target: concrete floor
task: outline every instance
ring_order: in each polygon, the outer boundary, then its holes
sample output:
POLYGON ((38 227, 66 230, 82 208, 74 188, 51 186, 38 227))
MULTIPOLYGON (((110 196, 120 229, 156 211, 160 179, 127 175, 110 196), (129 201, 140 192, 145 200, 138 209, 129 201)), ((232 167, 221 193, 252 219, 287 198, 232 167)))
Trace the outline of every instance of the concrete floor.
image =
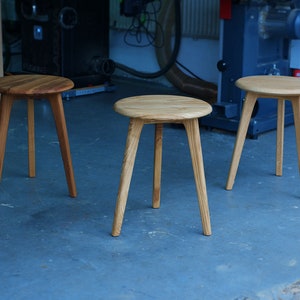
POLYGON ((154 85, 146 85, 136 82, 116 81, 116 91, 74 98, 64 103, 78 193, 78 198, 69 198, 51 111, 46 101, 36 101, 36 126, 37 178, 27 179, 26 103, 22 101, 15 102, 11 119, 2 179, 0 187, 0 299, 16 300, 23 299, 97 299, 111 300, 136 299, 243 300, 270 299, 275 300, 300 299, 300 189, 294 131, 293 125, 286 128, 283 177, 275 177, 275 131, 262 134, 256 139, 247 139, 233 191, 224 190, 235 138, 234 134, 201 129, 201 135, 213 234, 209 237, 203 236, 190 158, 185 131, 181 127, 166 126, 164 133, 161 209, 151 209, 153 145, 153 125, 147 125, 143 130, 139 147, 121 236, 115 239, 110 235, 127 131, 128 119, 115 113, 112 108, 115 101, 123 97, 140 94, 171 93, 177 92, 154 85))

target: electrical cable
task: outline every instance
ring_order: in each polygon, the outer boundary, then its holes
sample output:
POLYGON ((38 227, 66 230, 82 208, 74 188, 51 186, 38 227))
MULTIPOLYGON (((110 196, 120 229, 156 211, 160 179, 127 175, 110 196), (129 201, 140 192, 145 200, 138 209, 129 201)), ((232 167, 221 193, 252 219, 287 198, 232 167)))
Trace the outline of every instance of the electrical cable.
POLYGON ((132 75, 143 78, 151 79, 159 77, 165 74, 176 62, 177 57, 179 52, 181 41, 181 13, 180 0, 173 0, 174 1, 175 21, 175 38, 173 50, 169 60, 161 69, 155 72, 150 73, 148 72, 142 72, 129 67, 117 62, 115 62, 115 67, 132 75))
POLYGON ((144 3, 141 10, 136 14, 132 16, 132 20, 131 24, 125 33, 124 38, 124 43, 130 46, 135 47, 146 47, 150 46, 159 47, 163 47, 164 43, 163 44, 163 40, 159 46, 156 41, 157 32, 160 31, 158 35, 163 35, 163 30, 161 24, 157 20, 157 15, 161 8, 161 0, 157 0, 153 1, 144 3), (155 27, 155 33, 152 32, 151 27, 155 27))
POLYGON ((189 69, 177 60, 176 59, 176 64, 180 66, 180 67, 186 71, 195 78, 199 79, 200 80, 202 79, 194 73, 189 69))
POLYGON ((132 18, 132 22, 130 26, 126 32, 124 36, 124 43, 130 46, 135 47, 147 47, 149 46, 160 47, 164 46, 162 42, 161 45, 157 45, 156 42, 156 34, 152 33, 149 28, 152 22, 153 23, 155 24, 156 31, 160 30, 161 32, 163 31, 161 26, 156 20, 156 16, 153 20, 151 17, 151 13, 146 12, 141 15, 132 18), (135 38, 136 43, 131 42, 130 40, 131 36, 135 38), (147 37, 147 42, 143 42, 143 37, 147 37))

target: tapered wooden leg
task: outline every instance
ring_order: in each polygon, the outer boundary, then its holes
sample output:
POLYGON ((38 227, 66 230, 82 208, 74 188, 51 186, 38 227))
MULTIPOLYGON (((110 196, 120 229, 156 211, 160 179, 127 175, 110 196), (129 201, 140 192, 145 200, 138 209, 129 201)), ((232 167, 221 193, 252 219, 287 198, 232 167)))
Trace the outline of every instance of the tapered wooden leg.
POLYGON ((204 235, 211 235, 211 230, 210 217, 208 203, 205 178, 201 146, 199 124, 198 119, 192 119, 184 121, 184 126, 185 126, 188 138, 193 167, 196 186, 201 217, 203 230, 204 235))
POLYGON ((0 103, 0 180, 2 176, 3 167, 5 152, 7 136, 9 123, 10 116, 14 98, 12 96, 6 95, 2 95, 2 97, 0 103))
POLYGON ((296 136, 296 140, 298 156, 298 161, 299 171, 300 169, 300 97, 299 97, 292 100, 293 113, 294 117, 294 123, 296 136))
POLYGON ((61 153, 64 165, 65 172, 70 196, 75 198, 77 195, 76 186, 74 177, 74 173, 72 163, 69 142, 66 124, 62 99, 60 94, 55 94, 47 97, 50 102, 54 117, 59 141, 61 153))
POLYGON ((153 190, 152 207, 155 208, 159 208, 160 206, 160 200, 161 180, 161 176, 162 156, 162 140, 163 124, 156 124, 155 127, 155 140, 154 159, 154 163, 153 184, 153 190))
POLYGON ((276 152, 276 175, 278 176, 282 176, 283 160, 283 152, 284 134, 284 130, 285 104, 285 100, 280 98, 278 100, 277 121, 277 131, 276 152))
POLYGON ((28 109, 28 121, 27 119, 28 125, 28 169, 29 177, 34 177, 36 176, 35 157, 35 142, 34 123, 34 99, 28 99, 27 105, 28 109))
POLYGON ((244 103, 241 117, 238 130, 235 144, 229 173, 227 181, 226 188, 227 190, 231 190, 233 186, 237 171, 241 155, 245 140, 250 121, 251 117, 257 97, 257 95, 249 92, 246 97, 246 99, 244 103))
POLYGON ((119 236, 121 231, 122 224, 127 201, 130 184, 137 151, 140 136, 144 123, 142 120, 136 119, 130 119, 129 127, 128 132, 125 151, 124 156, 120 181, 117 199, 114 217, 112 232, 112 236, 119 236))

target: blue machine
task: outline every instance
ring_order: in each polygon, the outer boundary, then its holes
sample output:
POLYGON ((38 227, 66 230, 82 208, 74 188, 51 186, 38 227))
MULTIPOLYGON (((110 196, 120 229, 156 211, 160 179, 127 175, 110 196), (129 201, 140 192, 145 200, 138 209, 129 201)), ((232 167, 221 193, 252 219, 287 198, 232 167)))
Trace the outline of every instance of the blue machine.
MULTIPOLYGON (((221 79, 218 86, 218 100, 213 106, 213 111, 211 115, 202 119, 201 124, 213 128, 217 128, 232 131, 237 131, 245 93, 235 86, 235 81, 239 78, 244 76, 270 74, 290 75, 291 71, 289 67, 289 46, 291 39, 300 39, 300 11, 298 1, 255 1, 236 1, 232 6, 232 14, 231 19, 222 21, 221 32, 222 54, 222 58, 217 65, 221 75, 221 79)), ((277 102, 272 99, 258 99, 250 124, 248 131, 249 137, 257 137, 260 133, 268 131, 276 128, 277 116, 277 102)), ((286 124, 293 124, 293 116, 291 106, 287 100, 285 118, 286 124)))

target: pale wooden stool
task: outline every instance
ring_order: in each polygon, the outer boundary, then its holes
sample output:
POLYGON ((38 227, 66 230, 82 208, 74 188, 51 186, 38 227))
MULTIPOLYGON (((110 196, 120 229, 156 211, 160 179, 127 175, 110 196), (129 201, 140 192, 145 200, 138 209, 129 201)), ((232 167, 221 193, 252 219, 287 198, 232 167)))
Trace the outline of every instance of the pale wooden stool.
POLYGON ((285 104, 285 100, 291 101, 293 111, 298 153, 298 162, 300 167, 300 82, 299 78, 287 76, 276 76, 262 75, 260 76, 252 76, 240 78, 236 82, 236 86, 245 91, 246 91, 246 96, 239 125, 230 168, 227 181, 226 188, 227 190, 231 190, 233 186, 237 171, 251 116, 257 99, 260 98, 272 98, 277 99, 278 103, 277 120, 277 132, 276 155, 276 176, 282 176, 283 154, 284 130, 285 104))
POLYGON ((34 129, 34 99, 47 99, 50 103, 54 117, 65 171, 70 196, 75 198, 77 194, 71 157, 68 137, 61 94, 61 92, 71 89, 74 85, 72 81, 66 78, 58 76, 42 75, 34 75, 11 75, 0 78, 0 91, 1 95, 0 110, 0 180, 2 175, 3 166, 8 128, 11 110, 14 100, 21 99, 27 99, 28 105, 28 145, 29 177, 35 177, 35 152, 34 129))
POLYGON ((125 98, 116 102, 114 106, 115 111, 130 118, 128 133, 117 200, 112 231, 112 236, 119 236, 121 231, 131 178, 140 136, 144 124, 155 124, 155 140, 154 163, 153 186, 152 204, 153 208, 160 208, 160 191, 161 175, 162 153, 162 139, 163 123, 179 123, 183 124, 186 130, 191 154, 197 193, 204 235, 211 235, 211 228, 205 178, 202 155, 198 118, 209 114, 212 110, 211 106, 204 101, 188 97, 168 95, 145 95, 125 98))

